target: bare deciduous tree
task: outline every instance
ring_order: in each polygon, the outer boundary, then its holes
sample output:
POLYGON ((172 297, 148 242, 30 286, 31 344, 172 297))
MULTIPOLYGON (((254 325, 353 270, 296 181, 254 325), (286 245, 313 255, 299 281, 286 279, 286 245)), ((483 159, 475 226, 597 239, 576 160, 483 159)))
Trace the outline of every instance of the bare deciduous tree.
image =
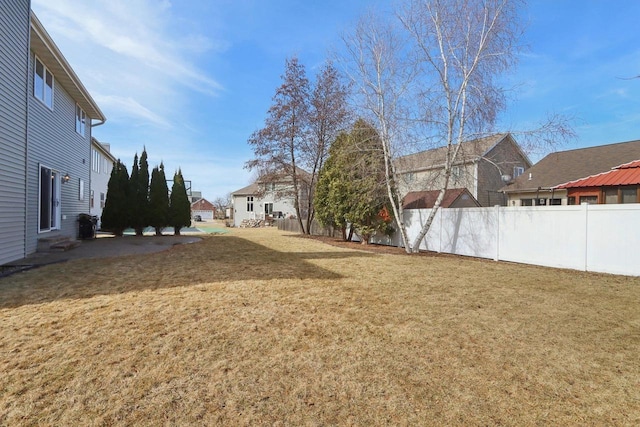
POLYGON ((307 134, 309 115, 309 84, 304 67, 296 57, 286 60, 285 72, 282 77, 283 83, 277 90, 265 121, 265 126, 252 134, 248 141, 253 147, 256 158, 245 164, 251 169, 257 169, 263 172, 265 177, 270 174, 280 177, 284 177, 291 180, 292 186, 291 194, 294 199, 294 205, 301 232, 308 232, 303 225, 301 211, 301 192, 304 182, 297 164, 301 149, 307 134))
POLYGON ((515 64, 520 32, 517 16, 519 2, 514 0, 486 0, 481 2, 461 0, 411 0, 398 17, 411 36, 416 57, 421 67, 419 84, 427 102, 421 115, 427 127, 442 139, 440 144, 447 147, 444 169, 444 182, 430 214, 412 245, 412 249, 416 252, 429 229, 448 187, 452 168, 457 158, 462 142, 481 136, 493 127, 498 115, 505 107, 505 92, 499 81, 499 77, 515 64))
MULTIPOLYGON (((352 36, 345 39, 354 72, 350 74, 361 95, 359 103, 374 116, 383 144, 383 151, 388 169, 388 190, 394 216, 407 253, 417 252, 443 200, 462 142, 485 136, 493 131, 494 124, 506 105, 506 90, 501 84, 500 77, 516 64, 521 28, 518 13, 523 2, 516 0, 408 0, 396 16, 408 40, 401 44, 402 32, 368 16, 362 20, 352 36), (435 204, 416 239, 410 243, 403 222, 401 195, 395 183, 400 182, 394 167, 396 144, 408 145, 411 128, 425 132, 424 139, 446 148, 442 183, 435 204), (402 126, 402 135, 397 134, 402 126)), ((572 132, 560 116, 530 134, 549 136, 544 141, 571 136, 572 132)))
POLYGON ((305 168, 309 173, 309 195, 306 200, 307 204, 306 209, 307 213, 306 230, 309 231, 314 217, 314 194, 319 174, 328 155, 330 145, 347 126, 349 115, 347 96, 347 88, 342 82, 338 70, 328 61, 318 74, 310 100, 309 133, 303 144, 301 152, 301 160, 305 168))
POLYGON ((292 183, 291 189, 277 191, 277 197, 293 196, 297 219, 302 232, 309 234, 314 215, 313 197, 318 175, 327 157, 330 144, 347 125, 349 119, 346 87, 341 81, 338 71, 330 62, 321 69, 312 92, 303 65, 294 58, 287 61, 283 84, 278 88, 263 128, 255 132, 248 141, 254 148, 256 158, 247 163, 248 167, 257 171, 260 182, 279 182, 285 178, 292 183))

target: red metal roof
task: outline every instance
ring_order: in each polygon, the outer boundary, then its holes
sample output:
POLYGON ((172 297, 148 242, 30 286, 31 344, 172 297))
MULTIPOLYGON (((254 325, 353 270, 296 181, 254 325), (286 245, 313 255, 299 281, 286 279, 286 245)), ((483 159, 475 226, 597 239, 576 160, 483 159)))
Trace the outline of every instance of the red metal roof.
POLYGON ((577 180, 568 182, 554 187, 556 189, 587 187, 619 186, 626 185, 635 185, 640 184, 640 160, 636 160, 616 167, 609 171, 577 180))

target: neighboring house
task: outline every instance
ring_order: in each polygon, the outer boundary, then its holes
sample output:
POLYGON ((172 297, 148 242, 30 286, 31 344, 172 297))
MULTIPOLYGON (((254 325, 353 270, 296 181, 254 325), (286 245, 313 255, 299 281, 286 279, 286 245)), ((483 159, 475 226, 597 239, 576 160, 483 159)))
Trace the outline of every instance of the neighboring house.
POLYGON ((99 142, 96 138, 91 138, 91 171, 89 203, 89 213, 98 217, 98 228, 100 228, 101 216, 105 205, 109 179, 116 159, 110 152, 110 144, 99 142))
MULTIPOLYGON (((512 136, 508 132, 461 143, 457 157, 452 167, 448 188, 453 189, 466 188, 471 195, 483 206, 506 205, 505 195, 499 191, 505 183, 518 176, 532 164, 512 136)), ((416 191, 427 191, 440 190, 444 182, 444 173, 447 150, 446 146, 397 158, 396 168, 400 178, 399 187, 402 195, 416 191)))
MULTIPOLYGON (((246 187, 231 193, 232 198, 234 226, 239 226, 243 220, 262 220, 270 218, 288 218, 296 216, 295 199, 293 192, 293 185, 289 177, 279 178, 277 175, 269 177, 268 181, 260 180, 246 187)), ((302 206, 306 205, 308 191, 305 184, 306 182, 304 178, 309 175, 306 171, 299 170, 298 175, 301 177, 299 181, 300 191, 299 199, 302 206)), ((304 217, 306 212, 302 212, 304 217)))
POLYGON ((28 0, 17 0, 0 4, 0 153, 0 265, 16 260, 36 251, 39 239, 46 237, 67 237, 73 239, 78 235, 78 214, 89 212, 89 193, 92 126, 104 123, 105 117, 40 22, 30 9, 28 0))
POLYGON ((565 183, 609 171, 613 168, 640 158, 640 140, 551 153, 545 157, 501 190, 507 194, 509 206, 554 205, 566 205, 570 202, 567 195, 567 189, 555 187, 565 183))
POLYGON ((204 198, 200 198, 192 203, 191 204, 191 214, 194 219, 196 215, 200 216, 200 219, 204 221, 209 220, 213 220, 215 217, 215 213, 216 209, 214 205, 204 198))
MULTIPOLYGON (((450 189, 446 190, 442 201, 440 207, 445 208, 455 208, 480 207, 480 204, 466 188, 459 188, 455 189, 450 189)), ((431 191, 410 192, 403 198, 403 209, 432 209, 441 190, 433 190, 431 191)))
POLYGON ((555 190, 563 189, 567 191, 568 205, 587 203, 592 204, 611 204, 640 203, 640 160, 636 160, 613 168, 613 170, 556 186, 555 190))

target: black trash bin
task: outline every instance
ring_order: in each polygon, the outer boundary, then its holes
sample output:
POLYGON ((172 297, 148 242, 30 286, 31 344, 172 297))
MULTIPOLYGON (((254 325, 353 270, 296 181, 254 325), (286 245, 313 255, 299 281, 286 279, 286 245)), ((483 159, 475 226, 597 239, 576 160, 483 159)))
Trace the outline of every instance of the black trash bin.
POLYGON ((96 237, 97 217, 89 214, 79 214, 78 218, 79 230, 79 239, 92 239, 96 237))

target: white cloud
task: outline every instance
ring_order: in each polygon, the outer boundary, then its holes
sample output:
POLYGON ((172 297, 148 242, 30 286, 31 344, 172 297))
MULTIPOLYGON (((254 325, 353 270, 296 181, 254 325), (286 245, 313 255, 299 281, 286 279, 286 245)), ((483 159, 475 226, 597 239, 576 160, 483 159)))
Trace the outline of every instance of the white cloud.
POLYGON ((102 108, 109 109, 116 112, 117 117, 123 117, 127 120, 132 121, 132 119, 142 119, 158 126, 165 128, 170 128, 172 127, 169 121, 147 108, 143 106, 134 99, 130 97, 126 97, 111 95, 95 95, 94 97, 96 101, 102 108))

